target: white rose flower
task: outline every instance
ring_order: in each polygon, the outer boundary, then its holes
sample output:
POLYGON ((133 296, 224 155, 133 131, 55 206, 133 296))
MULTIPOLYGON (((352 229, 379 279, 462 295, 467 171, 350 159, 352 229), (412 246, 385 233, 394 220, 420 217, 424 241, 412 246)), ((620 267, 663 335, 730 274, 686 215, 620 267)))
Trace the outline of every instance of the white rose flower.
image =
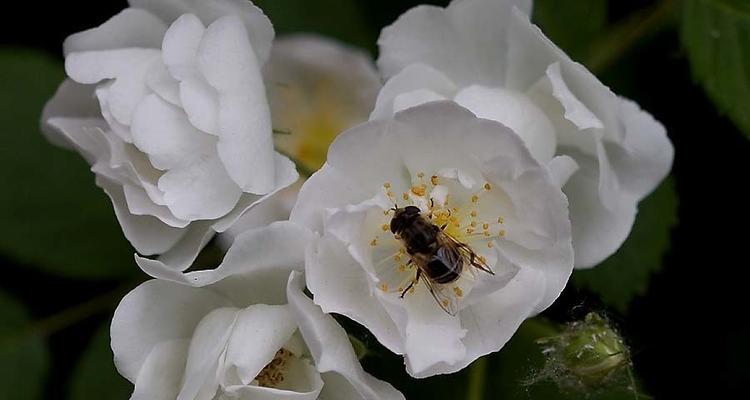
MULTIPOLYGON (((284 154, 288 155, 308 171, 316 171, 324 164, 329 145, 338 134, 351 127, 367 120, 374 106, 381 83, 371 57, 361 50, 347 46, 334 40, 314 35, 295 34, 275 40, 264 70, 274 127, 278 133, 274 138, 276 148, 284 154)), ((279 192, 246 214, 221 237, 222 243, 228 246, 236 235, 250 228, 266 225, 271 222, 288 219, 302 182, 297 183, 279 192)))
POLYGON ((342 313, 365 326, 391 351, 404 355, 408 372, 416 378, 458 371, 480 356, 500 349, 524 319, 547 308, 563 290, 573 267, 571 238, 566 199, 552 176, 530 154, 516 134, 497 122, 478 118, 452 102, 433 102, 397 113, 393 119, 364 123, 339 135, 329 149, 327 163, 304 184, 290 220, 309 227, 322 236, 309 247, 306 262, 306 279, 315 301, 326 312, 342 313), (494 275, 475 269, 466 262, 459 279, 434 285, 440 295, 437 301, 431 296, 424 279, 407 291, 416 274, 414 261, 390 229, 394 206, 403 209, 410 204, 419 207, 422 216, 456 240, 468 245, 494 275))
POLYGON ((166 265, 181 270, 190 265, 199 251, 214 233, 226 230, 243 213, 275 192, 293 183, 298 177, 292 162, 274 151, 270 112, 261 71, 269 53, 274 33, 270 22, 261 11, 246 0, 222 0, 209 2, 194 0, 130 0, 131 6, 98 27, 72 35, 65 41, 66 71, 69 76, 46 107, 43 118, 47 135, 53 141, 76 149, 91 163, 98 183, 110 197, 125 235, 139 253, 146 255, 161 254, 166 265))
POLYGON ((346 400, 404 399, 402 395, 390 385, 367 374, 360 365, 346 333, 331 316, 325 314, 303 293, 304 285, 301 274, 292 269, 302 267, 305 247, 312 233, 289 223, 278 223, 265 228, 247 232, 239 238, 217 270, 188 273, 187 281, 193 286, 161 280, 145 282, 125 296, 115 312, 111 328, 112 346, 116 365, 121 374, 136 385, 131 399, 157 400, 264 399, 337 399, 346 400))
POLYGON ((531 9, 531 0, 455 0, 446 8, 418 6, 405 13, 392 25, 384 29, 379 40, 380 51, 379 68, 387 80, 371 118, 387 118, 396 111, 418 104, 439 99, 452 99, 481 117, 499 121, 514 130, 524 141, 532 155, 540 162, 549 165, 569 198, 576 266, 582 268, 595 266, 617 250, 629 234, 637 211, 637 203, 654 189, 670 170, 673 157, 673 148, 662 125, 631 101, 615 95, 584 67, 573 61, 549 40, 527 19, 531 9), (572 158, 553 158, 557 155, 566 155, 572 158))

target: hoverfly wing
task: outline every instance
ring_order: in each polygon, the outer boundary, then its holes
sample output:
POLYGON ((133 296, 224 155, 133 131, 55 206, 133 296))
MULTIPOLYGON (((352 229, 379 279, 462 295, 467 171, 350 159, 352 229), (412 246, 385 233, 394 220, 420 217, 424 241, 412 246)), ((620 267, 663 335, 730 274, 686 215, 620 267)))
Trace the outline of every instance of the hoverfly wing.
POLYGON ((433 282, 423 274, 422 279, 431 295, 443 310, 450 315, 455 316, 458 311, 458 300, 452 291, 445 285, 438 284, 433 282))
POLYGON ((484 258, 474 252, 474 251, 469 245, 459 241, 448 234, 443 232, 440 236, 440 240, 443 240, 446 245, 450 242, 449 246, 456 248, 458 252, 463 260, 465 266, 471 266, 489 274, 494 275, 492 270, 487 264, 484 258))

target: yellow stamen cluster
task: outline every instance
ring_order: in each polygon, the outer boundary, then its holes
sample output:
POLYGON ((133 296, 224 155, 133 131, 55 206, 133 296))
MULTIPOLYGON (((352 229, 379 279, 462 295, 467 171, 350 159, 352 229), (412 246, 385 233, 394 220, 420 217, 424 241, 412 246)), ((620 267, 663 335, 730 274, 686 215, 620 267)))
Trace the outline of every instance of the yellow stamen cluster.
POLYGON ((274 357, 260 372, 256 377, 259 386, 273 388, 277 388, 284 382, 284 373, 289 360, 294 354, 288 350, 282 348, 277 351, 274 357))

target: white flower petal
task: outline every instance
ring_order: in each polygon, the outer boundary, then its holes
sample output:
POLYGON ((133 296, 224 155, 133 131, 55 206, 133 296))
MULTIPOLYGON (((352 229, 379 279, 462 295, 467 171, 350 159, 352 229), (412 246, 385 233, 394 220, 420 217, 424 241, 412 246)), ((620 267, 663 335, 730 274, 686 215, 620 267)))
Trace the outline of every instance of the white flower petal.
POLYGON ((164 64, 172 76, 179 81, 190 79, 194 79, 199 76, 196 57, 201 40, 206 29, 198 17, 192 14, 184 14, 177 19, 169 28, 165 34, 162 46, 162 57, 164 64))
POLYGON ((192 161, 190 164, 169 170, 159 180, 159 189, 163 191, 166 204, 176 217, 187 220, 215 219, 225 215, 234 208, 242 193, 239 187, 230 178, 220 160, 215 156, 207 156, 192 161))
POLYGON ((241 20, 235 16, 227 16, 219 19, 207 28, 198 52, 199 67, 209 84, 215 88, 219 94, 219 136, 218 153, 232 179, 246 192, 257 194, 265 194, 275 189, 274 153, 271 128, 270 113, 259 63, 253 52, 244 27, 241 20))
POLYGON ((177 107, 181 107, 179 82, 172 77, 167 70, 164 64, 156 62, 152 66, 146 76, 146 86, 164 100, 177 107))
POLYGON ((174 228, 166 225, 153 216, 139 216, 131 214, 127 208, 122 186, 103 176, 97 176, 96 182, 111 199, 115 213, 127 239, 140 254, 150 255, 163 253, 176 244, 185 233, 184 229, 174 228))
POLYGON ((547 166, 553 181, 560 187, 563 187, 574 173, 579 169, 578 164, 572 157, 565 155, 555 157, 548 162, 547 166))
POLYGON ((325 386, 321 397, 328 399, 352 400, 403 399, 403 395, 387 383, 377 379, 366 373, 362 368, 359 363, 346 333, 331 316, 327 315, 306 296, 303 291, 305 285, 301 274, 293 272, 289 279, 287 290, 287 296, 290 307, 298 323, 303 337, 314 359, 317 370, 324 374, 325 386), (335 383, 337 387, 329 387, 329 383, 335 383))
POLYGON ((156 344, 148 355, 139 372, 135 384, 135 388, 130 400, 174 400, 178 394, 185 367, 190 341, 186 339, 177 339, 173 340, 167 340, 156 344))
POLYGON ((59 87, 54 95, 46 104, 42 113, 41 122, 41 129, 46 138, 56 145, 67 148, 71 148, 71 144, 64 136, 60 134, 59 130, 51 127, 49 121, 53 118, 99 119, 102 119, 96 99, 94 95, 94 90, 93 86, 80 84, 70 79, 66 79, 59 87))
POLYGON ((524 320, 536 313, 535 305, 542 301, 545 291, 545 281, 544 274, 532 269, 522 269, 503 289, 490 294, 482 300, 481 304, 473 305, 461 312, 461 324, 468 331, 463 340, 467 349, 467 354, 463 361, 451 367, 451 370, 459 371, 483 355, 494 352, 502 348, 512 336, 524 320))
POLYGON ((123 190, 128 209, 133 215, 140 216, 152 216, 157 218, 164 223, 175 228, 185 228, 191 222, 175 217, 167 207, 160 205, 154 203, 143 188, 125 183, 123 190))
MULTIPOLYGON (((172 280, 197 287, 212 284, 233 275, 243 275, 264 269, 285 268, 300 268, 304 265, 305 249, 314 236, 312 232, 298 225, 285 221, 281 221, 268 226, 252 229, 238 235, 219 266, 213 270, 196 271, 185 275, 180 274, 171 276, 157 274, 157 278, 172 280)), ((152 264, 147 272, 153 275, 157 270, 170 269, 165 265, 161 265, 155 260, 148 260, 146 264, 152 264)))
MULTIPOLYGON (((223 366, 224 370, 220 375, 226 375, 226 369, 235 368, 243 385, 249 385, 266 365, 272 361, 277 351, 283 347, 297 329, 294 316, 288 306, 282 305, 271 306, 262 304, 256 304, 248 307, 239 312, 231 337, 228 342, 223 366)), ((229 382, 222 382, 225 387, 229 382)))
POLYGON ((213 309, 229 305, 226 299, 209 290, 196 288, 190 288, 173 283, 156 280, 151 280, 140 285, 123 298, 114 314, 111 327, 112 347, 115 357, 115 363, 120 373, 132 382, 135 382, 148 356, 159 343, 170 340, 188 339, 193 335, 193 331, 203 317, 213 309))
POLYGON ((570 213, 573 229, 573 240, 577 268, 586 268, 594 266, 616 251, 626 239, 633 225, 637 210, 636 206, 638 198, 626 192, 622 192, 614 203, 604 203, 600 197, 599 182, 599 175, 596 161, 590 157, 579 155, 575 159, 581 167, 567 182, 564 189, 570 200, 570 213))
POLYGON ((383 30, 378 41, 380 52, 378 63, 382 74, 387 78, 393 76, 410 64, 421 63, 429 65, 443 72, 455 82, 460 84, 475 83, 491 86, 498 86, 503 84, 507 46, 505 39, 512 8, 517 5, 529 14, 531 9, 531 0, 465 0, 454 1, 445 9, 432 6, 418 6, 401 15, 397 21, 383 30))
POLYGON ((605 142, 611 165, 617 173, 619 182, 622 188, 635 194, 640 199, 655 189, 668 173, 671 168, 674 157, 674 148, 667 137, 665 128, 649 114, 641 109, 636 103, 624 98, 619 98, 618 104, 620 118, 624 126, 624 139, 618 146, 611 146, 605 142))
POLYGON ((69 54, 66 58, 65 63, 66 71, 71 78, 80 83, 89 84, 97 83, 105 79, 116 79, 109 88, 108 99, 108 107, 114 118, 122 124, 129 125, 135 108, 142 98, 147 95, 146 76, 154 62, 159 60, 159 51, 154 49, 116 49, 112 50, 77 52, 69 54))
POLYGON ((215 150, 215 138, 200 131, 189 123, 184 112, 153 94, 149 94, 139 105, 136 109, 133 117, 131 130, 134 144, 142 151, 148 155, 154 167, 163 170, 188 167, 202 156, 208 158, 215 150))
POLYGON ((180 83, 180 98, 183 107, 191 124, 202 131, 214 135, 219 135, 219 103, 217 91, 201 78, 186 80, 180 83))
POLYGON ((556 138, 554 128, 542 110, 532 103, 530 99, 522 93, 500 88, 491 88, 473 85, 461 90, 455 97, 455 101, 462 106, 467 108, 479 117, 497 121, 510 128, 522 139, 531 153, 539 162, 544 163, 552 159, 556 149, 556 138))
POLYGON ((261 10, 246 0, 214 0, 210 1, 200 0, 128 0, 129 4, 133 7, 147 10, 160 17, 163 21, 170 23, 184 14, 194 14, 202 21, 204 25, 208 25, 220 18, 227 15, 235 15, 239 17, 247 28, 249 40, 261 63, 265 61, 268 57, 274 36, 274 31, 270 21, 261 10))
POLYGON ((220 356, 224 353, 240 312, 236 307, 224 307, 212 310, 201 319, 192 335, 181 389, 176 400, 212 400, 219 386, 217 372, 220 356))
POLYGON ((408 309, 405 336, 405 348, 407 372, 411 375, 418 378, 432 375, 433 368, 437 366, 448 367, 461 361, 466 355, 466 348, 462 341, 466 333, 457 317, 447 314, 440 307, 436 307, 435 301, 429 293, 425 285, 418 285, 416 292, 405 298, 400 306, 408 309))
POLYGON ((395 103, 397 98, 411 92, 420 91, 424 94, 431 94, 431 96, 423 96, 424 100, 420 102, 414 101, 409 102, 411 106, 434 100, 438 97, 451 98, 455 95, 457 88, 455 84, 441 72, 427 65, 421 64, 413 64, 408 66, 387 81, 379 93, 375 107, 370 116, 370 120, 390 118, 393 114, 406 108, 404 105, 405 101, 401 99, 401 103, 398 107, 395 103))
POLYGON ((47 119, 45 125, 48 137, 54 142, 59 141, 67 147, 75 147, 90 165, 96 163, 108 150, 108 143, 101 133, 104 130, 108 128, 106 122, 99 118, 52 117, 47 119))
POLYGON ((166 29, 165 23, 149 12, 139 9, 127 8, 98 27, 68 36, 63 44, 64 54, 83 51, 107 50, 119 48, 159 48, 166 29))
POLYGON ((307 284, 310 290, 314 295, 315 303, 321 306, 324 312, 334 312, 345 315, 367 327, 378 339, 382 344, 395 353, 403 354, 403 340, 396 326, 380 305, 370 288, 370 282, 364 271, 348 253, 343 245, 335 239, 324 237, 315 245, 308 248, 305 267, 307 284))
POLYGON ((298 199, 291 212, 290 220, 294 222, 307 227, 316 232, 322 232, 326 210, 320 208, 321 204, 334 208, 353 203, 357 203, 372 195, 365 191, 364 185, 352 180, 347 176, 326 163, 305 182, 299 192, 298 199))

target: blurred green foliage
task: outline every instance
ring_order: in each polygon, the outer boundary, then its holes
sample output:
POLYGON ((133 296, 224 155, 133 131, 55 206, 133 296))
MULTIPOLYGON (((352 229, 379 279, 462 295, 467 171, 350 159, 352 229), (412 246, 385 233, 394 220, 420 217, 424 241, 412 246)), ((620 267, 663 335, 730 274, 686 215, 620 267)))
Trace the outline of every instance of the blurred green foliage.
POLYGON ((750 61, 750 0, 685 0, 683 6, 681 37, 689 59, 694 78, 700 83, 720 111, 728 115, 745 134, 750 138, 750 61))
POLYGON ((3 224, 0 233, 0 252, 22 263, 58 275, 77 278, 100 278, 121 276, 139 272, 132 261, 133 250, 122 234, 108 198, 94 183, 94 178, 86 163, 77 153, 60 149, 49 143, 40 132, 39 123, 42 108, 65 77, 62 63, 42 53, 30 50, 0 48, 0 111, 0 136, 3 144, 0 148, 0 182, 3 188, 0 194, 0 220, 3 224))
POLYGON ((134 387, 117 372, 113 363, 113 356, 110 346, 109 323, 107 322, 96 331, 90 341, 89 345, 74 368, 68 392, 68 400, 128 399, 134 387))
POLYGON ((253 2, 263 10, 273 22, 278 36, 294 32, 298 33, 303 32, 327 36, 366 49, 373 49, 378 34, 370 28, 357 2, 350 0, 257 0, 253 2))
POLYGON ((633 297, 646 293, 651 275, 660 269, 663 263, 663 257, 670 248, 671 229, 676 225, 678 201, 672 179, 668 178, 655 191, 639 204, 639 210, 632 230, 627 240, 615 254, 593 269, 574 271, 573 281, 577 286, 586 288, 597 294, 604 303, 622 312, 626 312, 633 297))
POLYGON ((45 340, 30 330, 30 318, 24 306, 4 292, 0 290, 0 399, 35 400, 41 399, 44 387, 44 382, 48 374, 50 359, 49 352, 45 340))
POLYGON ((607 0, 568 1, 562 0, 535 0, 532 18, 543 30, 546 35, 558 46, 566 52, 573 60, 581 61, 589 59, 593 43, 602 33, 607 24, 607 0))

